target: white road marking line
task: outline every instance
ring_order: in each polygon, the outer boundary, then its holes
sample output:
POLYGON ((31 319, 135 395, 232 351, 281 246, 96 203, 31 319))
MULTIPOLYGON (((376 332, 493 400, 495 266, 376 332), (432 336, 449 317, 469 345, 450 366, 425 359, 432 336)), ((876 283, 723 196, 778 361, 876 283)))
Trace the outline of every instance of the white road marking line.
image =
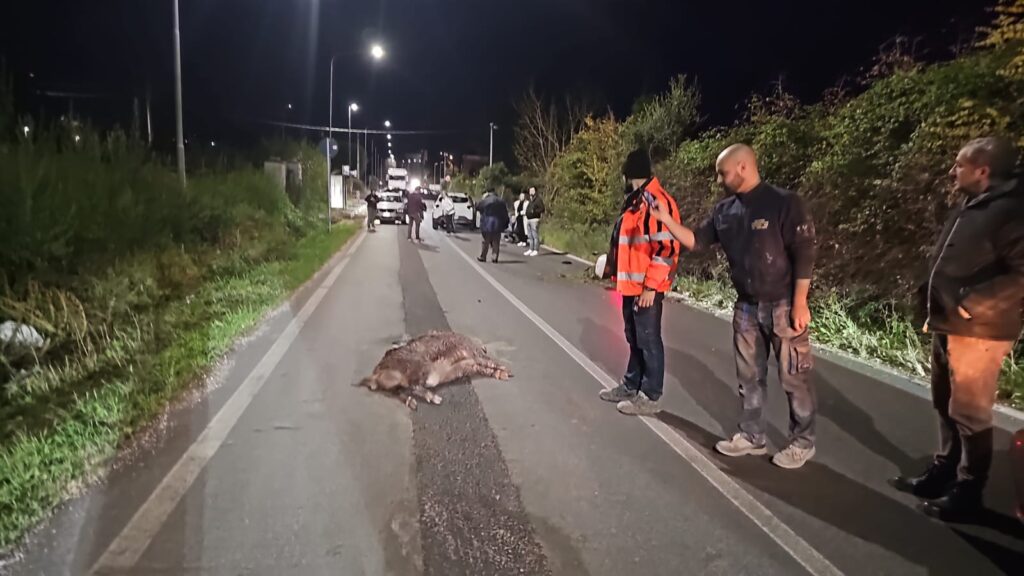
POLYGON ((595 262, 592 262, 580 257, 570 253, 562 251, 550 246, 541 243, 541 247, 550 252, 554 254, 562 256, 573 260, 577 262, 591 267, 595 266, 595 262))
POLYGON ((360 231, 356 239, 349 245, 344 256, 281 334, 260 361, 209 423, 202 433, 177 462, 89 571, 90 574, 129 569, 133 567, 196 478, 221 445, 235 424, 262 387, 278 363, 282 359, 308 319, 313 313, 365 238, 365 231, 360 231))
MULTIPOLYGON (((840 576, 844 574, 719 468, 691 443, 660 420, 650 417, 641 417, 642 421, 706 479, 714 487, 814 576, 840 576)), ((490 284, 557 344, 606 389, 613 389, 618 383, 496 280, 475 261, 447 238, 449 245, 490 284)))

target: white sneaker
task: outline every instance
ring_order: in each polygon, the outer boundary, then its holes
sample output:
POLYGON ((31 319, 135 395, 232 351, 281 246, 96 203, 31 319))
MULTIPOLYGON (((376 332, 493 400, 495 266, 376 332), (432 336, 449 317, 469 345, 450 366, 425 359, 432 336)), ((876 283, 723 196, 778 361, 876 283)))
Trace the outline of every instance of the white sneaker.
POLYGON ((529 249, 522 254, 525 256, 531 256, 532 254, 532 250, 529 250, 529 249))
POLYGON ((736 457, 750 455, 762 455, 767 453, 767 448, 764 444, 760 445, 756 445, 749 441, 743 433, 738 433, 733 436, 731 440, 725 440, 717 442, 714 448, 721 454, 732 457, 736 457))
POLYGON ((530 256, 538 256, 540 252, 535 250, 531 252, 530 256))
POLYGON ((815 446, 804 448, 791 444, 784 449, 773 456, 772 463, 782 468, 789 469, 796 469, 801 467, 816 454, 815 446))

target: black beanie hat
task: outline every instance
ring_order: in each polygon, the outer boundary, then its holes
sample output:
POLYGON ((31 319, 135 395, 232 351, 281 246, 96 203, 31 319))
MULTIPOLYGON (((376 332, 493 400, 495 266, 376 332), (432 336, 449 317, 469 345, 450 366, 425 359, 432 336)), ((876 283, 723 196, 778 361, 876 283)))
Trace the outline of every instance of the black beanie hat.
POLYGON ((636 179, 649 179, 652 175, 651 161, 647 153, 644 149, 637 149, 629 153, 622 167, 622 172, 627 180, 636 179))

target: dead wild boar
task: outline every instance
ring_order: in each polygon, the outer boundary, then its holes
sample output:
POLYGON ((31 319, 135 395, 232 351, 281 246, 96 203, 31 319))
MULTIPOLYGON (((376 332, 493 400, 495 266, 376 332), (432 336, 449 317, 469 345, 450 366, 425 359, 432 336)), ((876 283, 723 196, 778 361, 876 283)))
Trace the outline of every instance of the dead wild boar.
POLYGON ((452 331, 431 331, 413 339, 398 344, 386 352, 371 375, 357 384, 373 390, 380 390, 398 394, 410 409, 415 410, 417 406, 416 396, 434 404, 441 404, 442 398, 430 389, 439 385, 467 377, 489 377, 504 381, 512 377, 510 369, 489 356, 483 343, 476 339, 452 331))

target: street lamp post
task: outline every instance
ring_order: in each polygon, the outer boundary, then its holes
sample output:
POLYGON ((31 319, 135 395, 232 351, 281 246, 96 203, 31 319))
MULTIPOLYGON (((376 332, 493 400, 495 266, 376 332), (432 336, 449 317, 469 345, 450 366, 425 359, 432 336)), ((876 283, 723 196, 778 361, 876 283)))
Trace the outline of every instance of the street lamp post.
MULTIPOLYGON (((329 120, 328 143, 333 133, 333 79, 334 61, 337 55, 332 55, 330 62, 329 103, 329 120)), ((331 208, 330 204, 331 196, 331 166, 330 147, 328 144, 327 156, 327 176, 328 206, 327 210, 328 230, 330 230, 331 225, 330 212, 331 208)), ((385 49, 379 44, 374 44, 370 50, 371 56, 376 60, 381 60, 385 55, 385 49)), ((350 105, 349 114, 349 129, 351 132, 351 114, 352 110, 350 105)), ((351 164, 351 150, 349 141, 349 161, 351 164)), ((345 202, 345 195, 343 194, 342 199, 344 208, 345 202)), ((177 6, 177 0, 175 0, 175 6, 177 6)))
POLYGON ((490 156, 489 165, 493 167, 493 156, 494 134, 494 130, 497 129, 497 125, 491 121, 490 126, 490 156))
POLYGON ((347 136, 348 144, 348 162, 351 167, 352 156, 351 153, 351 132, 352 128, 351 124, 352 112, 358 112, 358 104, 353 102, 348 107, 348 132, 347 136))
POLYGON ((182 99, 182 85, 180 43, 179 6, 178 0, 173 1, 173 21, 175 89, 177 155, 177 163, 180 183, 183 189, 186 184, 186 173, 184 147, 182 99))

